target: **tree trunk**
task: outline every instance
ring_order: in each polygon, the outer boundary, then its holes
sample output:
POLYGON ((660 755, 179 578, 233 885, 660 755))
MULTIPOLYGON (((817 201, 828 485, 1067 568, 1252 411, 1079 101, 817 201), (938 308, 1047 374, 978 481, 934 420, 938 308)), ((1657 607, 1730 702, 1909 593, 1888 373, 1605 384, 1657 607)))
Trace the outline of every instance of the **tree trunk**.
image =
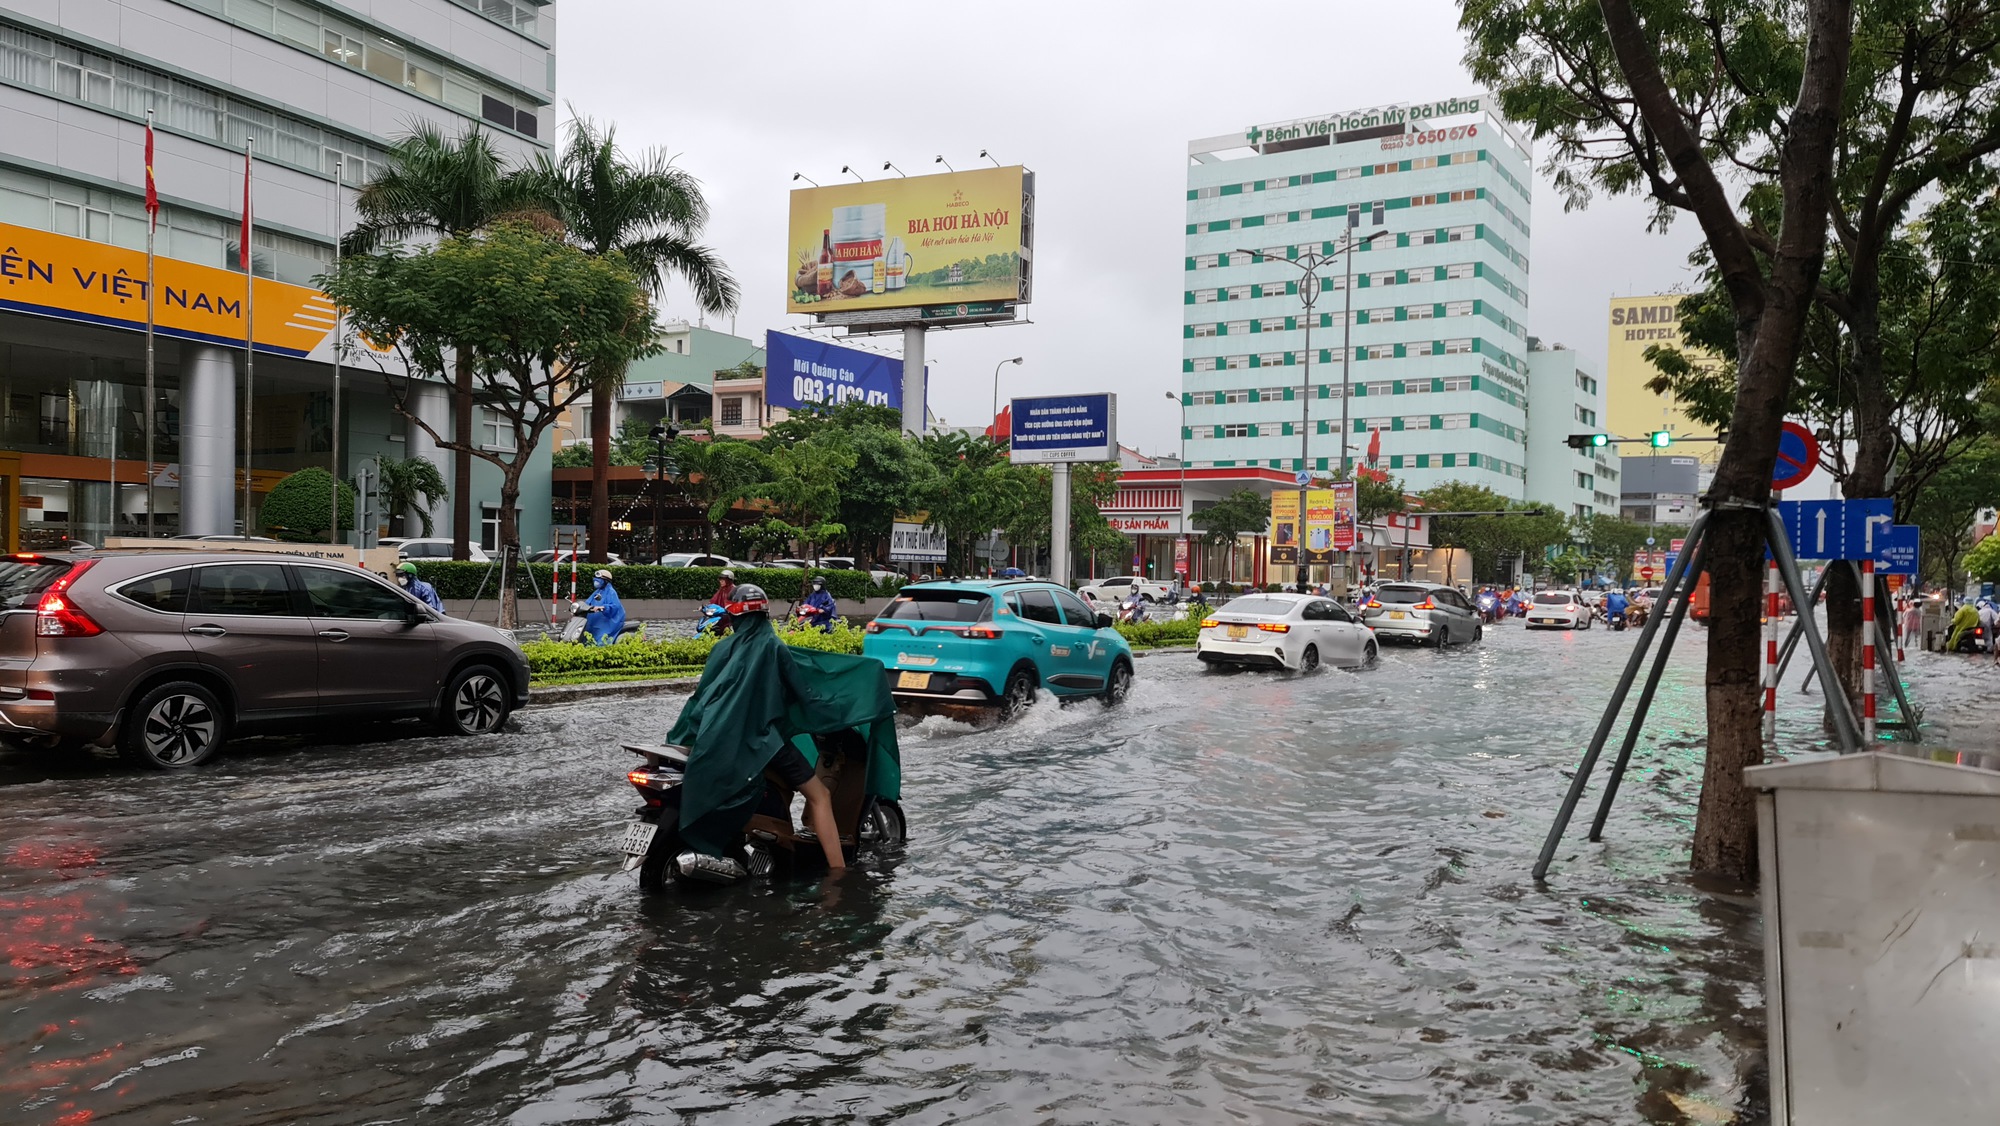
POLYGON ((518 516, 516 510, 519 493, 519 465, 507 467, 503 480, 500 498, 499 529, 498 541, 502 556, 500 583, 500 601, 499 628, 512 631, 518 625, 518 596, 516 588, 515 567, 519 560, 518 516))
POLYGON ((454 438, 459 447, 453 453, 452 560, 468 560, 471 535, 472 493, 473 373, 472 354, 466 347, 455 351, 454 420, 454 438))
POLYGON ((1696 870, 1754 883, 1757 871, 1754 795, 1743 783, 1743 769, 1762 762, 1760 632, 1758 602, 1763 579, 1764 513, 1754 510, 1717 510, 1708 524, 1704 558, 1711 582, 1711 604, 1706 691, 1708 741, 1691 864, 1696 870))
MULTIPOLYGON (((600 566, 608 562, 609 512, 608 472, 610 461, 612 405, 614 401, 602 386, 592 391, 590 438, 592 449, 592 473, 588 536, 589 562, 600 566)), ((657 538, 654 544, 654 563, 658 562, 661 552, 657 538)), ((655 511, 660 506, 662 498, 656 495, 654 499, 655 511)))
MULTIPOLYGON (((1825 601, 1827 616, 1827 646, 1830 659, 1855 716, 1860 716, 1862 707, 1860 678, 1861 658, 1861 608, 1859 584, 1854 570, 1845 562, 1830 561, 1825 590, 1825 601)), ((1833 697, 1828 687, 1823 685, 1822 692, 1828 706, 1823 716, 1823 729, 1829 733, 1837 732, 1831 709, 1833 697)), ((1802 614, 1811 608, 1800 608, 1802 614)))

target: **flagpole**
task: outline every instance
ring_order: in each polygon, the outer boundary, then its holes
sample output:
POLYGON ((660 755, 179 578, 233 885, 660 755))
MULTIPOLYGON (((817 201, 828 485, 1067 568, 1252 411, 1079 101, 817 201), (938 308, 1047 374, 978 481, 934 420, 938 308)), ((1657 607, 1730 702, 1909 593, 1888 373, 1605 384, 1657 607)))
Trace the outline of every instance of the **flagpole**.
POLYGON ((246 358, 244 387, 243 498, 243 536, 254 535, 252 517, 252 498, 254 395, 254 267, 252 247, 254 228, 252 213, 252 150, 255 137, 248 137, 245 146, 244 203, 240 253, 241 264, 246 276, 245 329, 246 358))
MULTIPOLYGON (((335 309, 333 366, 332 371, 331 471, 333 475, 330 542, 337 544, 341 542, 338 526, 338 507, 341 477, 339 451, 341 351, 342 343, 342 309, 336 302, 335 309)), ((343 161, 336 160, 333 190, 333 207, 334 269, 337 274, 341 259, 341 190, 343 182, 343 161)), ((357 525, 361 506, 357 495, 357 525)), ((366 544, 366 537, 359 537, 359 543, 366 544)))
POLYGON ((146 111, 146 145, 145 158, 146 202, 149 216, 147 246, 145 363, 144 380, 144 434, 146 534, 149 539, 155 536, 154 458, 155 454, 155 294, 154 290, 155 238, 158 205, 153 168, 153 108, 146 111))

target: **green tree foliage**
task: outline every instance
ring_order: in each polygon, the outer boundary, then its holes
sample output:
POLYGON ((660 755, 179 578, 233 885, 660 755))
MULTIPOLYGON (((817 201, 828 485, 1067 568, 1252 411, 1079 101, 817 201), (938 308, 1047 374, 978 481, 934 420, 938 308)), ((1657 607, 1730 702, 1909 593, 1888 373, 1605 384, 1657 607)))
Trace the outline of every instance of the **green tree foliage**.
MULTIPOLYGON (((273 486, 259 513, 264 529, 276 538, 290 542, 327 542, 331 531, 334 479, 329 471, 320 467, 308 467, 288 475, 273 486)), ((356 492, 343 481, 339 486, 339 528, 344 531, 354 528, 356 492)))
POLYGON ((1974 579, 1983 582, 2000 581, 2000 535, 1989 535, 1965 554, 1964 568, 1974 579))
MULTIPOLYGON (((357 329, 376 340, 391 341, 408 369, 416 377, 441 379, 455 353, 471 348, 475 389, 488 410, 504 419, 514 438, 512 449, 491 449, 446 435, 406 407, 403 390, 389 384, 398 410, 428 433, 440 448, 468 452, 495 465, 502 474, 500 542, 519 550, 517 508, 522 476, 545 433, 606 367, 618 369, 656 349, 651 308, 635 278, 617 257, 594 258, 525 224, 502 223, 476 236, 453 237, 413 253, 395 247, 379 254, 343 259, 336 271, 318 279, 327 293, 348 310, 357 329)), ((513 583, 503 580, 502 624, 513 624, 513 583)))
POLYGON ((1363 522, 1379 521, 1387 513, 1404 511, 1407 506, 1405 490, 1401 481, 1384 472, 1364 468, 1356 474, 1356 517, 1363 522))
POLYGON ((714 552, 718 526, 730 509, 733 502, 748 495, 752 486, 769 475, 763 450, 751 443, 707 434, 682 434, 669 447, 671 485, 699 511, 705 526, 705 551, 714 552))
POLYGON ((1191 523, 1202 532, 1202 541, 1213 546, 1234 546, 1241 535, 1262 533, 1269 526, 1270 498, 1249 488, 1232 492, 1208 507, 1192 512, 1191 523))
POLYGON ((756 499, 767 503, 770 511, 759 527, 768 547, 794 541, 802 545, 809 558, 816 556, 819 547, 847 531, 837 518, 840 511, 842 488, 858 459, 854 451, 836 435, 822 434, 804 441, 771 445, 763 451, 761 479, 740 487, 734 499, 756 499))
POLYGON ((1503 578, 1503 563, 1522 558, 1532 567, 1540 564, 1546 547, 1569 544, 1571 533, 1568 520, 1557 511, 1556 506, 1512 501, 1486 487, 1453 480, 1421 492, 1422 511, 1434 513, 1458 511, 1515 511, 1524 515, 1466 517, 1433 517, 1430 535, 1434 546, 1461 548, 1471 554, 1474 579, 1495 580, 1503 578), (1525 515, 1538 509, 1542 516, 1525 515))
POLYGON ((401 459, 385 458, 378 462, 378 498, 384 512, 393 518, 407 523, 409 513, 415 511, 420 527, 419 536, 430 537, 434 533, 434 521, 429 510, 450 494, 439 467, 421 456, 401 459))
POLYGON ((1006 446, 986 436, 934 431, 919 442, 936 475, 935 493, 923 505, 930 516, 930 526, 947 535, 948 569, 967 574, 977 570, 972 560, 977 542, 1005 523, 1009 515, 1021 509, 1032 491, 1029 471, 1009 463, 1006 446))
POLYGON ((1924 580, 1942 585, 1952 585, 1958 572, 1957 563, 1966 551, 1974 522, 1982 509, 2000 504, 2000 442, 1989 428, 1972 446, 1939 470, 1915 496, 1903 521, 1920 527, 1920 554, 1924 580))

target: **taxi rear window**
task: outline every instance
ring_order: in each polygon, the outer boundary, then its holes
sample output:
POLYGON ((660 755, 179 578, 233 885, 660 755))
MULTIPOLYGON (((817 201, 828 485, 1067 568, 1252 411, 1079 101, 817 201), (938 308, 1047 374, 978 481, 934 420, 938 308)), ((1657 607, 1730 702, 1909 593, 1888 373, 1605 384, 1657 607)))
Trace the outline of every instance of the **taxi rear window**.
POLYGON ((880 616, 885 619, 948 622, 974 622, 990 617, 991 599, 984 593, 944 590, 910 590, 893 600, 880 616))

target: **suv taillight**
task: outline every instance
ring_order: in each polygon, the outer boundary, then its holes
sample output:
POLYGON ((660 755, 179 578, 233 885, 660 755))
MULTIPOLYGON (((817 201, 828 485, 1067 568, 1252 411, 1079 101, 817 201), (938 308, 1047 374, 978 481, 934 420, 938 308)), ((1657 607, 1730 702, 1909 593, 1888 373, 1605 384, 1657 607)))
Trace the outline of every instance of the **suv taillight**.
POLYGON ((93 566, 96 560, 88 560, 78 564, 44 592, 36 608, 36 635, 42 637, 80 637, 100 634, 104 630, 89 615, 74 605, 67 593, 75 580, 93 566))
POLYGON ((1004 636, 1004 632, 990 626, 972 626, 963 631, 963 636, 968 638, 997 639, 1004 636))

